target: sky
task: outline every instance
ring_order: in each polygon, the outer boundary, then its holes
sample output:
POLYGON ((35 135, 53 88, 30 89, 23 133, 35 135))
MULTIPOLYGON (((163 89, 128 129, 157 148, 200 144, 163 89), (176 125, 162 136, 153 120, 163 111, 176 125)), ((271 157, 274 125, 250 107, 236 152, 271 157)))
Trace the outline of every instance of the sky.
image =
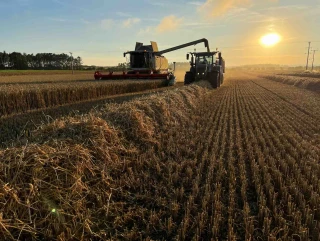
MULTIPOLYGON (((34 53, 46 52, 55 53, 67 53, 72 52, 74 56, 81 56, 85 65, 108 66, 126 62, 122 52, 133 50, 137 41, 148 45, 152 41, 156 41, 160 50, 202 38, 208 38, 212 50, 217 48, 221 51, 229 66, 253 64, 269 64, 304 65, 307 58, 308 42, 311 41, 312 50, 320 49, 320 0, 173 0, 36 0, 0 0, 0 51, 34 53), (273 47, 268 47, 261 45, 260 38, 269 33, 278 33, 281 37, 281 41, 273 47)), ((186 62, 186 53, 192 51, 205 51, 204 46, 201 44, 166 54, 169 62, 186 62)), ((315 64, 320 65, 320 51, 315 53, 315 64)))

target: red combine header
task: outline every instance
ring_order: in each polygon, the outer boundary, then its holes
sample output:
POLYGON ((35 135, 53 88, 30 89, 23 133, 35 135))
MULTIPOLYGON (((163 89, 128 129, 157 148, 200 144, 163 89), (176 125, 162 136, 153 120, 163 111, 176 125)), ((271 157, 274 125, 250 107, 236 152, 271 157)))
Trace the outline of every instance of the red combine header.
POLYGON ((121 74, 118 73, 114 74, 114 72, 110 72, 107 74, 103 74, 102 72, 98 71, 96 71, 94 75, 94 78, 97 80, 106 80, 133 79, 168 79, 169 75, 170 74, 156 74, 150 73, 150 74, 135 72, 136 73, 124 72, 121 74))

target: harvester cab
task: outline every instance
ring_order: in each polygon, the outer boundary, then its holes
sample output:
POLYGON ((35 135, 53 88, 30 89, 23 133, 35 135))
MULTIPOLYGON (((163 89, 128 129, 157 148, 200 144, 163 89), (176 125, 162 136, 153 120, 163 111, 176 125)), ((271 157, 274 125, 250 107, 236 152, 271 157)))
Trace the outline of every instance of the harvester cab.
POLYGON ((129 69, 128 74, 142 73, 147 74, 155 73, 159 74, 164 73, 164 74, 168 73, 168 68, 169 66, 168 61, 164 56, 158 55, 156 54, 160 51, 158 51, 158 46, 156 42, 151 41, 151 45, 143 45, 143 43, 136 42, 136 46, 134 51, 129 51, 124 53, 124 58, 128 54, 130 55, 129 60, 129 69))
POLYGON ((204 80, 202 79, 208 80, 211 84, 213 88, 218 88, 223 83, 225 70, 225 62, 220 51, 213 52, 192 52, 187 54, 187 60, 189 60, 191 54, 190 71, 186 72, 184 81, 185 85, 190 84, 197 80, 204 80))

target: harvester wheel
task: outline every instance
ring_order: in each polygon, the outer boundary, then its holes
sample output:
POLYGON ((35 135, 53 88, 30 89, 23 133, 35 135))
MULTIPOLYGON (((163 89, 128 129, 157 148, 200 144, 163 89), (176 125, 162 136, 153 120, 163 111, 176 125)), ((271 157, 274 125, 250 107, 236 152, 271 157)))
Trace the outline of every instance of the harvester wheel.
POLYGON ((186 72, 184 80, 184 85, 187 85, 192 83, 193 81, 194 83, 194 74, 191 72, 186 72))
POLYGON ((212 72, 209 77, 209 81, 211 84, 213 88, 218 88, 220 85, 220 79, 219 72, 212 72))

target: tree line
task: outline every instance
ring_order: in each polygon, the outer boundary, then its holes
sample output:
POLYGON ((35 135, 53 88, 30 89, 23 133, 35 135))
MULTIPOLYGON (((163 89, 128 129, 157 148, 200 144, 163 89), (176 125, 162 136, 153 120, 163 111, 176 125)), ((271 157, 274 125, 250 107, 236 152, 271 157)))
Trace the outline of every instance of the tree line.
POLYGON ((46 53, 28 54, 24 53, 22 54, 18 52, 7 53, 4 51, 0 53, 0 69, 6 69, 25 70, 29 69, 57 70, 71 69, 73 64, 74 69, 81 69, 82 65, 82 59, 80 56, 76 57, 76 58, 64 53, 58 54, 50 53, 46 53))

